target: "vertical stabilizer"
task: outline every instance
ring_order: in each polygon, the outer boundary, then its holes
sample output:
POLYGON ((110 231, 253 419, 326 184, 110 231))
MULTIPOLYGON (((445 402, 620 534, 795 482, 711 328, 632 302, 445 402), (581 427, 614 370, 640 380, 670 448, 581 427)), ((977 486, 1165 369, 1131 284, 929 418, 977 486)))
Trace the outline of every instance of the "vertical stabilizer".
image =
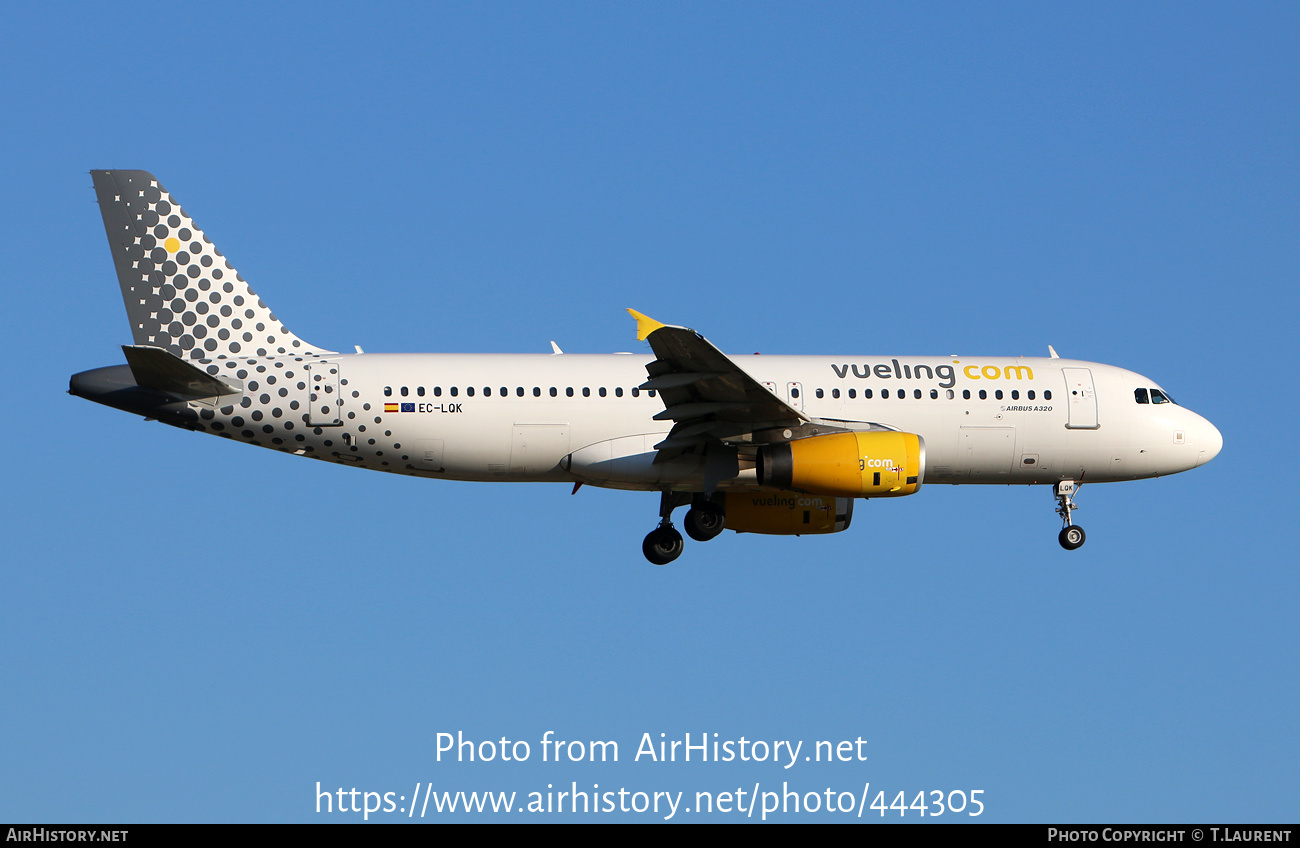
POLYGON ((91 172, 135 344, 164 348, 179 357, 195 360, 241 357, 329 353, 308 344, 286 329, 153 175, 145 171, 97 170, 91 172))

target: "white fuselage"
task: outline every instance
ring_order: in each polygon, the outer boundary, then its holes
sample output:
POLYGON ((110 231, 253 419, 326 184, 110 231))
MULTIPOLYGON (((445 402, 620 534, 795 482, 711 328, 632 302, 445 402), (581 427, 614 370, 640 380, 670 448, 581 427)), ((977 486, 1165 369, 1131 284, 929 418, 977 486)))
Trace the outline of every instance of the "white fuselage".
POLYGON ((684 539, 672 526, 672 509, 690 504, 683 527, 698 542, 715 538, 722 529, 773 534, 835 533, 849 526, 854 498, 912 495, 923 483, 1054 484, 1063 548, 1079 548, 1085 536, 1070 518, 1076 484, 1152 477, 1192 469, 1217 455, 1223 439, 1210 422, 1174 404, 1151 380, 1120 368, 1056 358, 728 356, 695 331, 628 310, 653 355, 524 355, 332 353, 293 334, 152 174, 142 170, 92 170, 92 178, 134 343, 122 348, 128 362, 72 374, 68 391, 99 403, 179 426, 286 452, 391 473, 470 481, 551 481, 660 492, 660 524, 642 543, 647 559, 662 566, 680 555, 684 539))
MULTIPOLYGON (((351 354, 299 359, 286 357, 221 361, 220 376, 243 381, 244 396, 216 407, 193 402, 200 429, 278 449, 377 470, 455 480, 572 481, 628 489, 698 489, 703 471, 689 460, 653 466, 654 445, 665 437, 674 422, 653 420, 665 408, 661 397, 635 388, 646 380, 647 355, 351 354), (313 419, 303 423, 301 407, 311 406, 313 419), (582 464, 593 456, 607 461, 582 464)), ((1173 403, 1138 403, 1135 390, 1159 388, 1152 380, 1115 366, 1053 358, 753 356, 734 358, 744 370, 810 419, 878 424, 923 436, 926 453, 925 483, 1053 483, 1059 480, 1106 482, 1158 476, 1191 469, 1215 457, 1222 444, 1220 433, 1204 418, 1173 403)), ((753 488, 753 475, 721 481, 719 488, 753 488)))

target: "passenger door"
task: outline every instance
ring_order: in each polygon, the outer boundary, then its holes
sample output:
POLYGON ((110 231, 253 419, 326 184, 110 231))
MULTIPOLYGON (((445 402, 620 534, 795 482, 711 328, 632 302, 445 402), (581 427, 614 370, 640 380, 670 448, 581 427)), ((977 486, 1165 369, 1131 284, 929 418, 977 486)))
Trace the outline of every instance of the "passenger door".
POLYGON ((1065 377, 1068 403, 1068 418, 1066 426, 1069 429, 1099 429, 1098 413, 1093 378, 1089 368, 1063 368, 1062 372, 1065 377))
POLYGON ((307 363, 306 368, 308 375, 308 425, 313 426, 338 426, 342 425, 341 414, 342 398, 339 388, 339 363, 318 361, 307 363))

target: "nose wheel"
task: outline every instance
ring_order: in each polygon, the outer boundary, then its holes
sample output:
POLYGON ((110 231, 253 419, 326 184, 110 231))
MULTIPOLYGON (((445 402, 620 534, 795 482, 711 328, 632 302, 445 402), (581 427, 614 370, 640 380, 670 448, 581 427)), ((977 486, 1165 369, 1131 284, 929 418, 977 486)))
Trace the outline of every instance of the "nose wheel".
POLYGON ((1079 506, 1073 502, 1073 497, 1081 485, 1071 480, 1059 481, 1054 488, 1054 492, 1057 503, 1056 511, 1063 521, 1063 527, 1058 536, 1059 543, 1065 550, 1075 550, 1082 546, 1086 540, 1086 534, 1082 528, 1073 524, 1071 514, 1079 506))
POLYGON ((1059 542, 1064 549, 1069 550, 1074 550, 1083 545, 1086 539, 1086 535, 1083 529, 1077 526, 1070 526, 1062 529, 1058 537, 1059 542))

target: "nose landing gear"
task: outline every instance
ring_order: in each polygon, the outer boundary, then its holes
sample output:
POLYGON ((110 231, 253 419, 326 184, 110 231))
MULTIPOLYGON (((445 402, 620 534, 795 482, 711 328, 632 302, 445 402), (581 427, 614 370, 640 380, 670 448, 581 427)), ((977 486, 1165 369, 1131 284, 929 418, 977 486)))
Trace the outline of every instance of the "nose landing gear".
POLYGON ((1071 514, 1079 506, 1073 502, 1073 496, 1081 485, 1071 480, 1059 481, 1054 488, 1055 497, 1058 504, 1056 510, 1057 514, 1061 517, 1064 525, 1058 537, 1059 544, 1066 550, 1074 550, 1082 546, 1087 538, 1083 529, 1073 524, 1071 514))

